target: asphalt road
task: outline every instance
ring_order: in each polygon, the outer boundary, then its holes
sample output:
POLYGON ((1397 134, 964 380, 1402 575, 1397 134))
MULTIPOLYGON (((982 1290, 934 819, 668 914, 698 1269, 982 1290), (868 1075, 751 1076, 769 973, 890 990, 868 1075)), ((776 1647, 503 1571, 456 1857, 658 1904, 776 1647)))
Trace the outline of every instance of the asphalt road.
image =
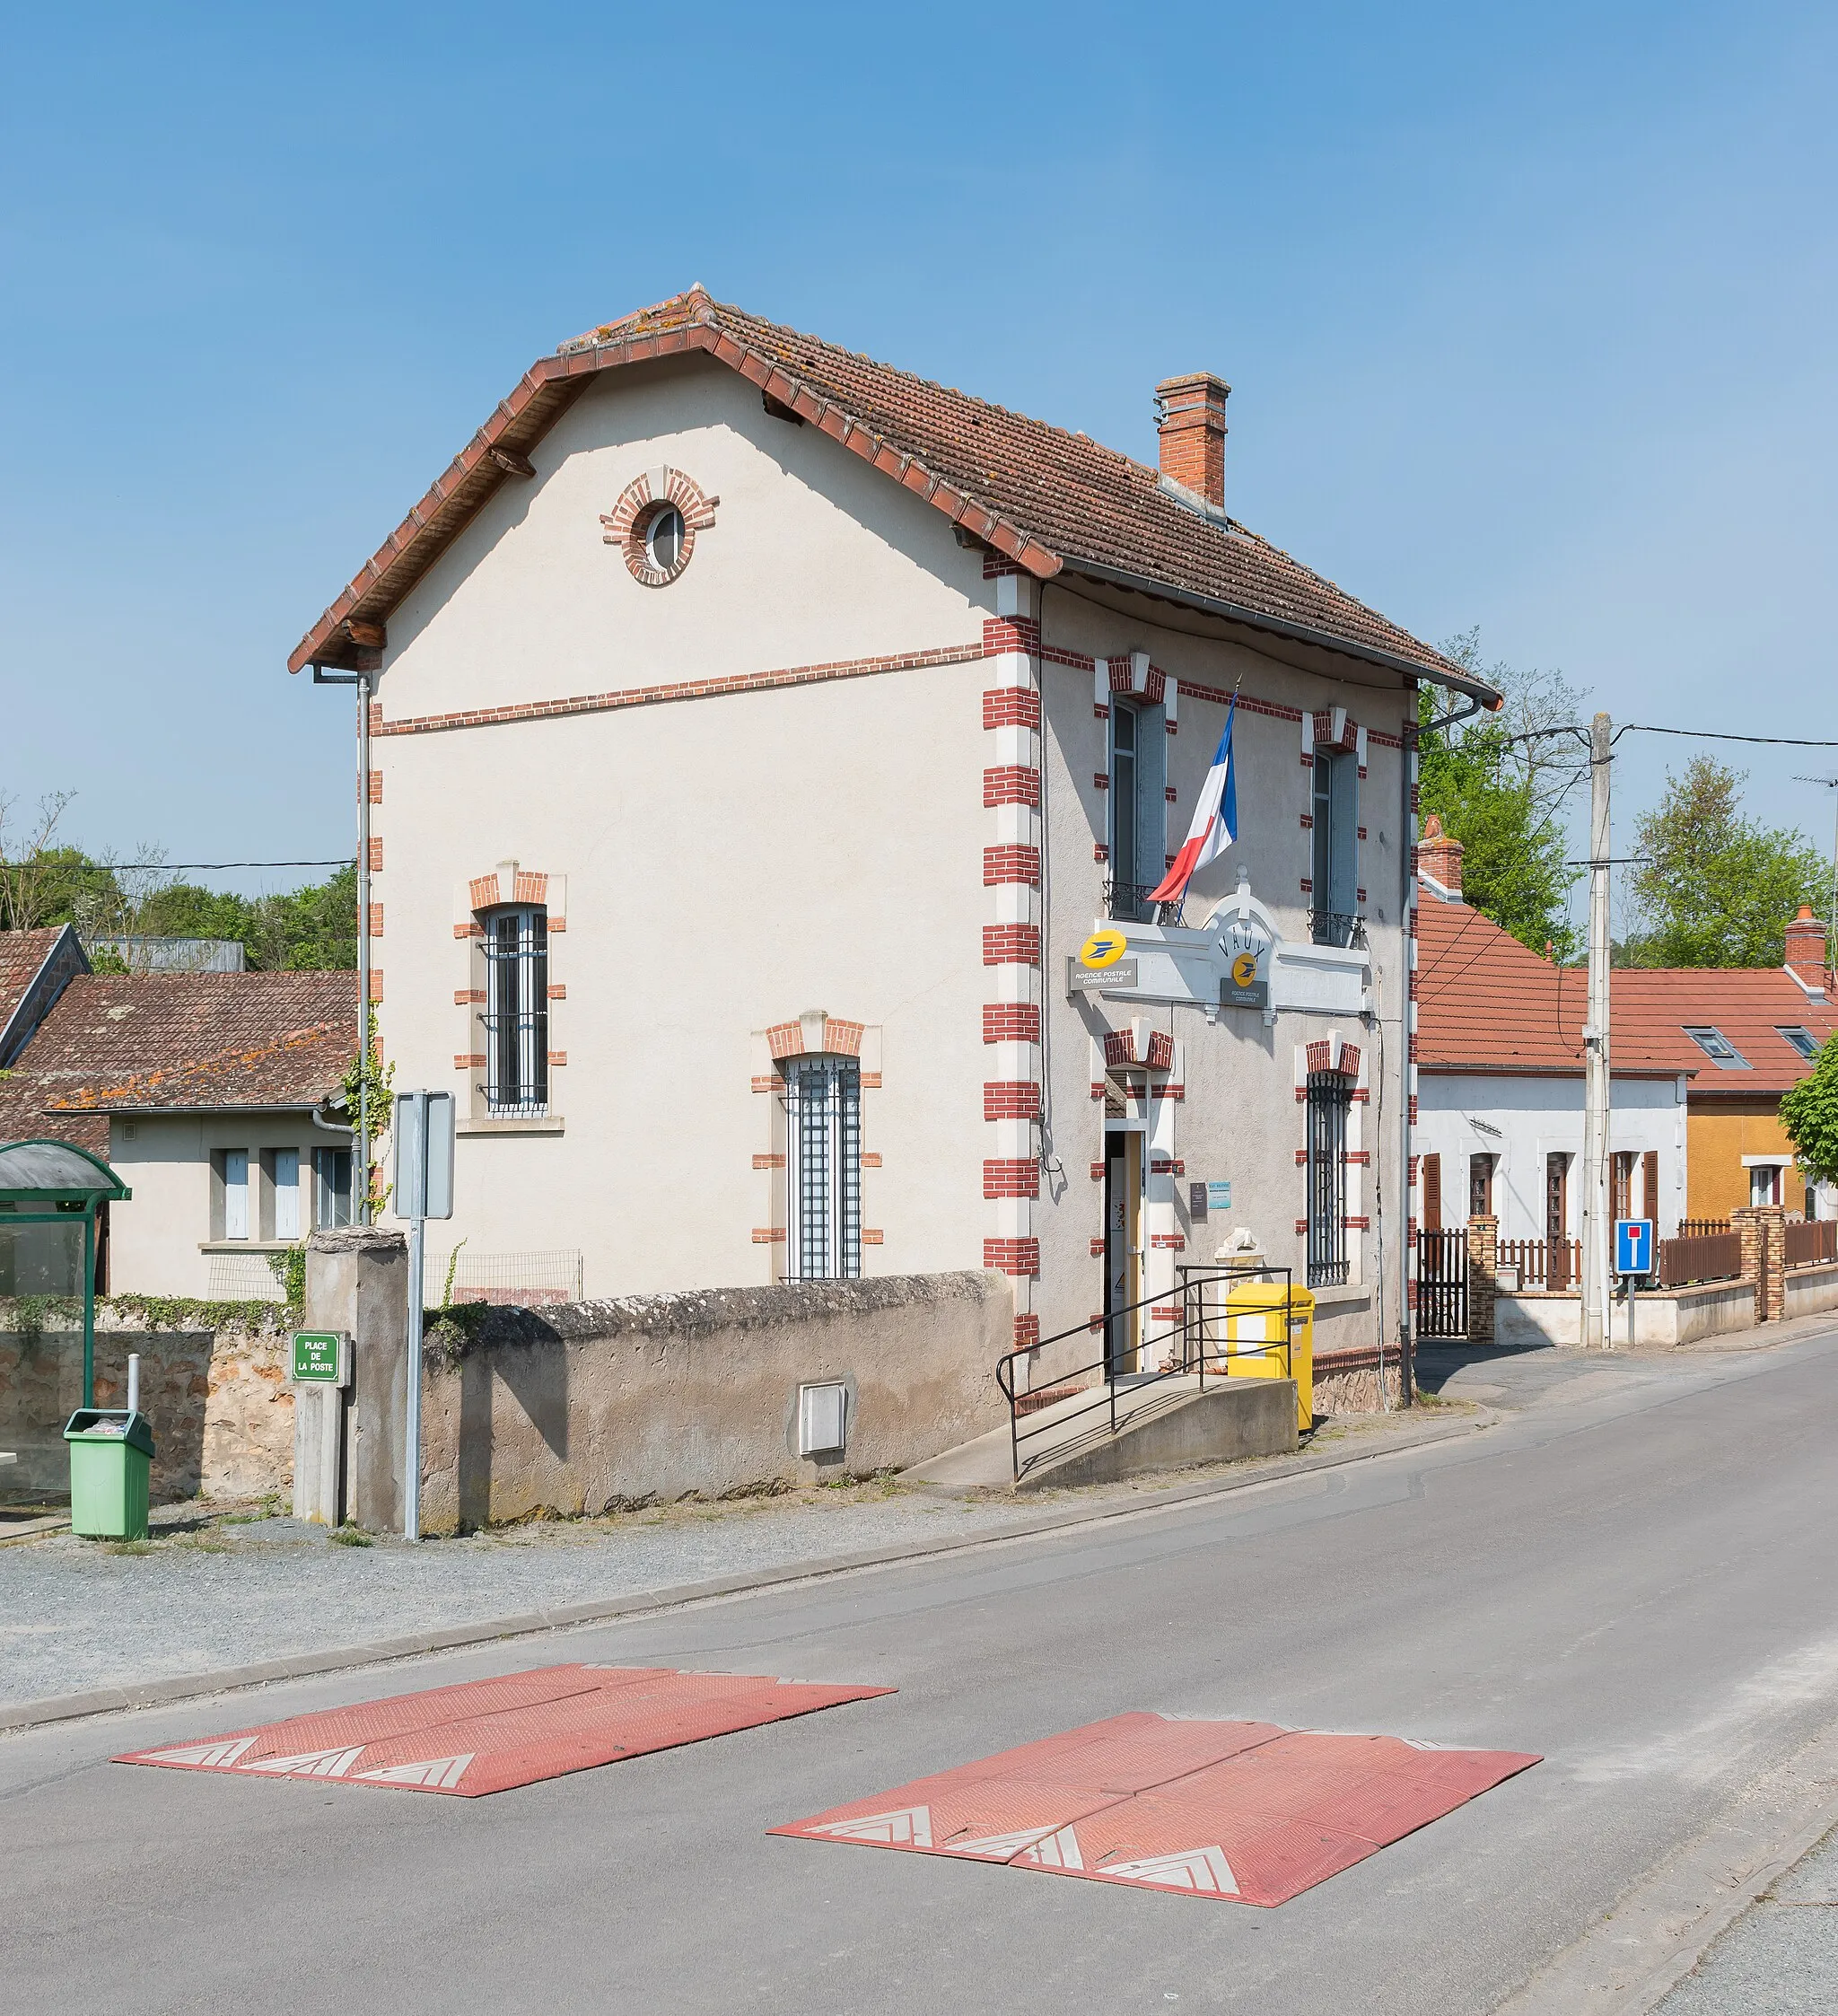
POLYGON ((6 2006, 51 2013, 127 2003, 144 2011, 406 2009, 788 2012, 1248 2010, 1259 2012, 1487 2012, 1607 1913, 1617 1898, 1838 1716, 1838 1333, 1764 1352, 1586 1364, 1555 1353, 1457 1373, 1449 1391, 1486 1381, 1512 1414, 1481 1434, 1084 1530, 751 1596, 554 1639, 33 1732, 0 1743, 0 1981, 6 2006), (1274 1911, 765 1835, 766 1828, 1050 1732, 1134 1707, 1544 1752, 1547 1762, 1274 1911), (108 1755, 318 1707, 571 1658, 896 1684, 898 1695, 477 1801, 111 1766, 108 1755))

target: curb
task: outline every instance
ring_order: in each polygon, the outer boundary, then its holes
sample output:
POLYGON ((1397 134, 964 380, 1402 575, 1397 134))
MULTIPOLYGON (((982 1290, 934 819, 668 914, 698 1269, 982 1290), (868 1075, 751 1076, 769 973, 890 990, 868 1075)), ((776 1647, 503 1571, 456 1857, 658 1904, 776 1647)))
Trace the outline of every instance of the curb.
POLYGON ((1830 1833, 1838 1816, 1838 1724, 1810 1740, 1710 1825, 1634 1884, 1597 1923, 1497 2006, 1496 2016, 1647 2016, 1694 1968, 1718 1938, 1830 1833), (1770 1792, 1782 1806, 1772 1820, 1753 1817, 1770 1792))
POLYGON ((0 1706, 0 1735, 122 1711, 145 1708, 418 1656, 680 1608, 715 1600, 973 1550, 1220 1497, 1306 1473, 1338 1468, 1475 1433, 1501 1418, 1492 1409, 1480 1408, 1462 1421, 1434 1424, 1389 1439, 1383 1447, 1314 1459, 1305 1455, 1271 1464, 1253 1476, 1176 1486, 1101 1509, 1081 1507, 1038 1514, 988 1534, 946 1538, 786 1565, 747 1573, 522 1613, 340 1648, 0 1706))

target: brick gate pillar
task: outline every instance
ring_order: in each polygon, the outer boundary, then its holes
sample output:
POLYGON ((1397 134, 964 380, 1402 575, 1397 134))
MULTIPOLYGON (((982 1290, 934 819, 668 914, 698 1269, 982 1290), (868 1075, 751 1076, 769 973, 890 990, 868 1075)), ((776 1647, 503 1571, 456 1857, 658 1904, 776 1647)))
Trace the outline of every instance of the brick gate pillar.
POLYGON ((1498 1220, 1494 1215, 1483 1214, 1469 1217, 1466 1229, 1467 1258, 1468 1341, 1492 1343, 1495 1339, 1495 1300, 1497 1288, 1498 1220))
POLYGON ((1755 1322, 1759 1323, 1781 1319, 1785 1302, 1785 1212, 1780 1205, 1741 1207, 1731 1213, 1731 1223, 1741 1235, 1743 1278, 1754 1285, 1755 1322))

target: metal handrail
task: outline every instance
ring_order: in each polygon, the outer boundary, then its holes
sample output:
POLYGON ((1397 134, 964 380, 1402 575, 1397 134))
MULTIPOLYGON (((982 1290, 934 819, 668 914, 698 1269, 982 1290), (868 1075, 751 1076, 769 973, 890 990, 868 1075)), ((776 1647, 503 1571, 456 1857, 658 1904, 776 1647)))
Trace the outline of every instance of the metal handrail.
MULTIPOLYGON (((1213 1282, 1282 1277, 1285 1321, 1282 1343, 1285 1376, 1292 1378, 1293 1269, 1255 1266, 1205 1267, 1181 1265, 1177 1290, 1183 1309, 1177 1327, 1138 1339, 1134 1347, 1139 1357, 1151 1347, 1177 1336, 1182 1340, 1179 1359, 1151 1372, 1118 1374, 1113 1368, 1114 1353, 1108 1346, 1098 1359, 1064 1370, 1058 1377, 1073 1380, 1093 1371, 1104 1372, 1103 1392, 1083 1406, 1024 1431, 1020 1428, 1019 1398, 1012 1369, 1014 1362, 1081 1333, 1087 1334, 1154 1304, 1167 1304, 1167 1293, 1151 1294, 1005 1354, 996 1363, 996 1382, 1011 1407, 1011 1474, 1017 1481, 1039 1456, 1022 1463, 1021 1443, 1101 1408, 1107 1410, 1109 1433, 1116 1430, 1116 1384, 1121 1377, 1138 1391, 1196 1370, 1203 1392, 1208 1359, 1204 1289, 1213 1282)), ((1266 1356, 1271 1347, 1267 1340, 1262 1348, 1213 1350, 1214 1363, 1225 1363, 1234 1357, 1266 1356)))

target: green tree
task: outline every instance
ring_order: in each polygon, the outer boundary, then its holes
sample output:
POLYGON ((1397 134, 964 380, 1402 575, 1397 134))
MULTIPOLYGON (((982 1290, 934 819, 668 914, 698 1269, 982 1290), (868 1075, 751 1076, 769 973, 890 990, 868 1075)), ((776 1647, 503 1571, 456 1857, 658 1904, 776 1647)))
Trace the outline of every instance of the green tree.
POLYGON ((1664 797, 1637 822, 1633 851, 1638 860, 1628 882, 1633 923, 1622 953, 1626 964, 1647 967, 1778 967, 1784 960, 1784 927, 1802 902, 1821 905, 1826 869, 1819 852, 1792 828, 1767 828, 1743 816, 1739 794, 1746 776, 1709 757, 1697 757, 1678 777, 1668 772, 1664 797))
MULTIPOLYGON (((1584 699, 1557 671, 1519 671, 1506 663, 1482 664, 1476 629, 1444 644, 1442 653, 1499 688, 1506 703, 1499 713, 1421 735, 1418 796, 1422 814, 1440 814, 1445 832, 1463 845, 1463 891, 1467 901, 1536 952, 1551 947, 1561 960, 1575 958, 1581 940, 1568 917, 1568 898, 1581 872, 1566 865, 1564 812, 1571 793, 1586 766, 1579 762, 1579 745, 1569 736, 1543 737, 1536 732, 1579 721, 1584 699)), ((1419 695, 1419 723, 1424 729, 1448 705, 1447 694, 1426 687, 1419 695)))
MULTIPOLYGON (((251 898, 173 880, 159 850, 144 846, 127 863, 110 856, 99 860, 56 836, 73 793, 53 792, 41 800, 34 814, 20 820, 15 799, 0 793, 0 931, 66 924, 74 925, 87 946, 110 937, 174 936, 241 942, 249 968, 264 970, 354 970, 357 954, 357 897, 355 864, 341 867, 323 882, 251 898)), ((92 961, 98 970, 126 972, 128 965, 113 951, 92 950, 92 961)))
POLYGON ((1781 1096, 1779 1110, 1782 1125, 1809 1177, 1822 1182, 1838 1182, 1838 1039, 1827 1039, 1818 1048, 1811 1073, 1781 1096))

